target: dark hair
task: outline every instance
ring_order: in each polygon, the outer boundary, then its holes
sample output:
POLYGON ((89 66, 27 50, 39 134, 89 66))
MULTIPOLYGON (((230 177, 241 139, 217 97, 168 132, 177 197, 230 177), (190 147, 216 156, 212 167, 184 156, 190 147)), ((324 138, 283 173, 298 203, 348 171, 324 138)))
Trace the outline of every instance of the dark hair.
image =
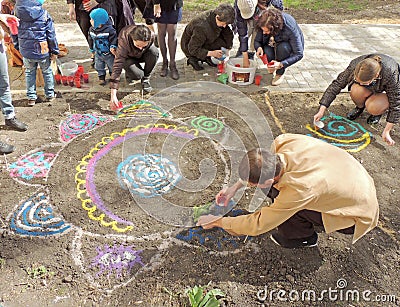
POLYGON ((137 25, 130 33, 130 37, 134 40, 142 41, 146 42, 150 41, 152 37, 152 33, 150 29, 147 26, 143 25, 137 25))
POLYGON ((367 58, 363 60, 356 65, 354 73, 354 77, 356 77, 362 82, 366 82, 371 80, 374 79, 381 69, 381 57, 377 55, 375 55, 375 56, 367 58))
POLYGON ((267 9, 262 12, 257 24, 259 28, 263 27, 267 27, 270 31, 270 35, 273 36, 277 35, 283 28, 284 24, 283 15, 281 11, 273 7, 268 7, 267 9))
POLYGON ((225 4, 220 4, 214 11, 215 14, 218 15, 218 19, 220 22, 224 22, 228 24, 232 24, 234 21, 235 17, 235 13, 234 9, 230 4, 224 3, 225 4))
POLYGON ((254 184, 263 184, 267 180, 272 179, 277 176, 278 176, 281 171, 281 164, 278 156, 268 151, 258 148, 249 151, 242 159, 239 165, 239 175, 240 179, 247 181, 254 184))

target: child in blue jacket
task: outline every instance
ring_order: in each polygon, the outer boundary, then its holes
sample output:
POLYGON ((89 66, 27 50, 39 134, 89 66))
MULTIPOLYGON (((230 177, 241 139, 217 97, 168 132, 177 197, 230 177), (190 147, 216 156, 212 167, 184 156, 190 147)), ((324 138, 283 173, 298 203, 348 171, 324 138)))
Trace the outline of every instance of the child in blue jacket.
POLYGON ((59 50, 52 18, 48 12, 42 6, 45 0, 18 0, 14 8, 16 17, 19 17, 18 39, 16 43, 16 47, 20 52, 23 57, 23 61, 25 68, 26 83, 28 102, 28 106, 33 106, 37 100, 36 85, 36 71, 39 64, 42 71, 44 82, 44 90, 47 101, 51 101, 55 98, 54 83, 54 78, 50 63, 59 54, 59 50))
POLYGON ((91 11, 90 16, 90 21, 92 25, 89 30, 88 40, 90 51, 94 53, 95 63, 95 68, 98 74, 100 86, 106 84, 105 78, 106 76, 106 65, 111 76, 117 45, 117 36, 116 31, 113 27, 107 11, 101 8, 98 8, 91 11))

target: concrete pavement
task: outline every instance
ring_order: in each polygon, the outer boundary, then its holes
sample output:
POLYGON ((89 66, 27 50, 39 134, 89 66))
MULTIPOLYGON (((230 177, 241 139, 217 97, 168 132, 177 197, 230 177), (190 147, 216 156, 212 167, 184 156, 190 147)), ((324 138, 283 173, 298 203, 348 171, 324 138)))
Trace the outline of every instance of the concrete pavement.
MULTIPOLYGON (((400 62, 400 25, 391 24, 373 25, 351 24, 301 24, 300 26, 304 34, 305 42, 305 54, 303 59, 286 70, 284 82, 278 86, 270 86, 272 76, 263 69, 258 69, 256 73, 262 75, 261 85, 240 86, 227 83, 245 93, 264 91, 317 92, 322 92, 339 73, 344 70, 352 59, 363 54, 378 52, 388 54, 400 62)), ((97 85, 97 75, 94 69, 90 67, 90 55, 85 39, 76 23, 68 23, 64 24, 56 24, 56 30, 59 43, 65 44, 69 50, 69 54, 65 57, 59 59, 63 62, 74 61, 85 66, 86 71, 90 72, 90 84, 82 89, 78 89, 65 86, 57 86, 57 91, 109 91, 108 85, 104 87, 97 85)), ((216 81, 217 69, 204 64, 205 70, 198 72, 193 70, 191 66, 187 66, 185 57, 178 45, 176 60, 181 78, 176 81, 168 77, 163 78, 158 75, 162 64, 159 63, 151 78, 151 85, 158 91, 182 82, 197 81, 216 81)), ((25 92, 25 80, 21 68, 11 67, 9 71, 12 92, 25 92)), ((120 91, 129 92, 139 89, 139 85, 130 85, 122 82, 120 91)), ((235 36, 232 55, 236 54, 239 40, 235 36)), ((178 28, 178 42, 185 26, 179 23, 178 28)))

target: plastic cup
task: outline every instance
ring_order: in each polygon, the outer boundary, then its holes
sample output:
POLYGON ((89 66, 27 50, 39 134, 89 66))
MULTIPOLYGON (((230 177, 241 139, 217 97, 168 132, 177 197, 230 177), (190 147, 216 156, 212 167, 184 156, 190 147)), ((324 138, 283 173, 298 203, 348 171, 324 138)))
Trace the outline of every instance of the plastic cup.
POLYGON ((116 105, 112 103, 111 106, 111 110, 116 111, 117 111, 123 108, 123 105, 121 101, 118 101, 117 106, 114 106, 116 105))
POLYGON ((275 64, 272 62, 271 62, 267 64, 267 69, 269 73, 274 73, 275 69, 275 64))
POLYGON ((78 68, 75 74, 77 76, 81 77, 84 72, 84 67, 82 65, 78 65, 78 68))
POLYGON ((75 77, 74 82, 74 83, 77 88, 81 88, 81 81, 80 77, 75 77))
POLYGON ((314 121, 314 125, 316 130, 324 128, 324 123, 321 121, 314 121))
POLYGON ((55 74, 55 78, 56 84, 59 84, 60 85, 62 80, 62 76, 59 74, 55 74))
POLYGON ((84 83, 89 83, 89 74, 87 73, 83 73, 82 75, 84 83))
POLYGON ((68 78, 68 83, 72 88, 74 85, 74 76, 70 76, 66 77, 68 78))
POLYGON ((261 81, 262 77, 261 75, 256 75, 254 79, 255 81, 255 85, 259 86, 261 81))
POLYGON ((10 29, 12 35, 17 35, 18 33, 18 20, 9 17, 8 19, 7 17, 7 23, 10 29))
POLYGON ((268 59, 266 54, 263 54, 260 58, 264 64, 268 64, 268 59))
POLYGON ((63 85, 68 85, 68 77, 66 76, 62 76, 61 78, 63 85))

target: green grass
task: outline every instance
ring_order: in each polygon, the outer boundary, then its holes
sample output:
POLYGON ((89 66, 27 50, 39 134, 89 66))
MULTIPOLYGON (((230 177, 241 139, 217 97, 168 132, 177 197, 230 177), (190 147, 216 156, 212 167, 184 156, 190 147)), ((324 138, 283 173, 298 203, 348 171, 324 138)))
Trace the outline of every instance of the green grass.
POLYGON ((303 8, 312 10, 314 11, 335 8, 341 8, 349 10, 360 10, 367 5, 369 0, 360 0, 356 1, 352 0, 310 0, 306 1, 298 0, 284 0, 284 6, 290 8, 299 9, 303 8))
POLYGON ((233 5, 234 1, 234 0, 223 1, 211 0, 184 0, 184 10, 191 11, 203 11, 216 8, 219 4, 224 3, 229 3, 233 5))

